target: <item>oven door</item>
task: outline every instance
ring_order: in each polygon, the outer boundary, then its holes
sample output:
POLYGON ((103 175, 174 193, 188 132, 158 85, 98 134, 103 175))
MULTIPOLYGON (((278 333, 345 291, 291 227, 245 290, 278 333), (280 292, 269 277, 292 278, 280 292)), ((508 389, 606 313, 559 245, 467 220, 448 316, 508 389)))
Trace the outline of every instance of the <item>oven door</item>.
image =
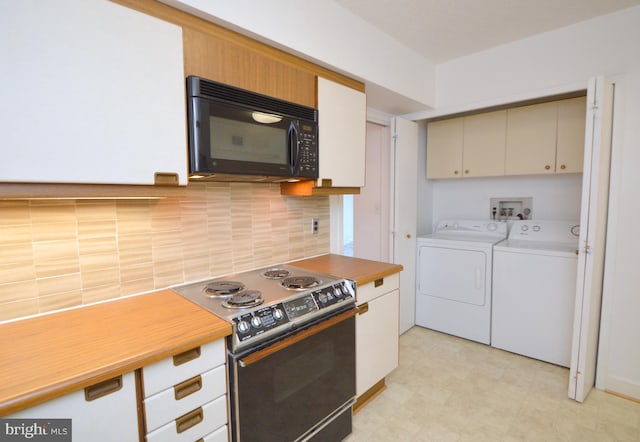
POLYGON ((232 420, 232 432, 235 441, 293 441, 301 439, 324 440, 339 440, 351 433, 351 407, 355 394, 355 308, 311 326, 267 347, 239 357, 231 356, 232 420))

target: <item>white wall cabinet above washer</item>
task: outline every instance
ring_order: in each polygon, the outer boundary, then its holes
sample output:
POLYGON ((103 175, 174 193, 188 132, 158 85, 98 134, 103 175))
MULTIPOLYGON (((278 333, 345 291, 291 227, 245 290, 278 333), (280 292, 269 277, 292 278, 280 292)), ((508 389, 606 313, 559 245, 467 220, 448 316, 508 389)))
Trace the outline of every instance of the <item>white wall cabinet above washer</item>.
POLYGON ((500 110, 444 120, 429 123, 427 133, 427 175, 429 179, 471 177, 502 176, 505 172, 504 162, 506 143, 505 135, 506 129, 506 110, 500 110))
POLYGON ((0 43, 0 57, 3 67, 0 72, 0 182, 92 183, 97 184, 154 184, 156 172, 178 176, 180 184, 187 185, 187 172, 182 28, 108 1, 100 0, 62 0, 54 2, 27 1, 0 3, 0 27, 4 30, 0 43))

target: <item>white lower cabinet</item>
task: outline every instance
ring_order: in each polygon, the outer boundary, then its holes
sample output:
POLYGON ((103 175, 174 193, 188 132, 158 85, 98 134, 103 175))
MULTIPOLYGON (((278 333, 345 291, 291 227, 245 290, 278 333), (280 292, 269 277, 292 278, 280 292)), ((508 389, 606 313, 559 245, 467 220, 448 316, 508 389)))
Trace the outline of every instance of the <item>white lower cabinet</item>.
POLYGON ((399 274, 397 273, 357 288, 357 304, 360 311, 356 321, 356 394, 359 398, 398 366, 399 334, 399 274))
POLYGON ((139 439, 136 390, 134 373, 127 373, 33 407, 6 417, 11 418, 56 419, 72 419, 71 433, 74 441, 110 442, 115 441, 135 441, 139 439))
POLYGON ((143 368, 144 408, 146 431, 146 441, 151 442, 176 441, 194 441, 200 439, 216 441, 228 441, 228 422, 226 384, 225 345, 222 339, 192 349, 143 368))

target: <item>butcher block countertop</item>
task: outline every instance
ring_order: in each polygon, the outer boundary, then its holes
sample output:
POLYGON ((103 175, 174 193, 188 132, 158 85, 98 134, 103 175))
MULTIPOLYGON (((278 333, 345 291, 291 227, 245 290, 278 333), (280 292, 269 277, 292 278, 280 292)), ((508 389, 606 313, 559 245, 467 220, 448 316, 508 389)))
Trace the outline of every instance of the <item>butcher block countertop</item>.
POLYGON ((359 286, 369 283, 381 278, 400 272, 404 268, 398 264, 393 264, 333 254, 328 254, 289 263, 291 265, 301 267, 311 271, 315 271, 328 274, 339 277, 355 280, 359 286))
POLYGON ((0 325, 0 416, 4 416, 139 368, 170 356, 229 335, 232 331, 229 324, 195 305, 170 290, 156 292, 12 322, 0 325))

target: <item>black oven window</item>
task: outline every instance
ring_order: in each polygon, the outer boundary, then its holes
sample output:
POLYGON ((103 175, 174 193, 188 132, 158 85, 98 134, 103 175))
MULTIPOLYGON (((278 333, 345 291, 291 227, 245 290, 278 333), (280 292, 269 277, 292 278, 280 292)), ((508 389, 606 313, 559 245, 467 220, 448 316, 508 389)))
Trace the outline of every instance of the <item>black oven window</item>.
POLYGON ((313 348, 309 348, 303 353, 294 358, 285 361, 279 366, 275 368, 273 379, 273 394, 274 402, 278 404, 312 384, 320 379, 335 368, 335 354, 333 342, 329 341, 320 344, 313 348))
POLYGON ((237 401, 232 410, 232 426, 237 438, 243 441, 291 441, 301 436, 355 396, 355 317, 350 317, 302 340, 278 350, 264 358, 243 367, 238 364, 234 373, 232 398, 237 401))

